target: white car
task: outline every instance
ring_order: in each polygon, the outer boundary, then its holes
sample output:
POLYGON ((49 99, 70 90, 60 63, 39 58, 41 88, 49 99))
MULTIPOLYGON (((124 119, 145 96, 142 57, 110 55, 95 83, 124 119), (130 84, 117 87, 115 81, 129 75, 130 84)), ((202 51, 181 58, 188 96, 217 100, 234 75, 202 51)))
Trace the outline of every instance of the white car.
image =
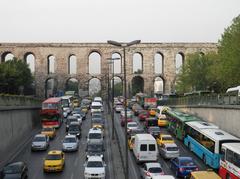
POLYGON ((115 110, 116 112, 120 112, 124 110, 123 106, 120 104, 121 105, 116 105, 115 110))
POLYGON ((104 141, 103 140, 104 136, 102 130, 98 128, 91 128, 88 133, 87 138, 87 142, 88 142, 92 141, 93 143, 93 141, 98 142, 104 141))
POLYGON ((106 164, 105 164, 100 156, 90 156, 84 165, 85 169, 84 170, 84 175, 85 179, 95 179, 93 178, 100 179, 105 179, 106 174, 105 170, 106 164))
POLYGON ((139 128, 138 124, 135 122, 128 122, 127 125, 127 131, 128 133, 132 131, 133 130, 135 130, 139 128))
POLYGON ((77 117, 79 124, 82 125, 82 116, 79 114, 75 113, 71 115, 77 117))
POLYGON ((140 169, 140 174, 143 179, 152 179, 153 176, 159 176, 164 175, 164 173, 162 169, 161 164, 157 162, 153 162, 149 163, 144 163, 142 167, 140 169))
MULTIPOLYGON (((127 110, 127 118, 131 118, 133 115, 132 111, 128 109, 127 110)), ((121 117, 124 117, 125 115, 125 110, 122 110, 121 113, 121 117)))
POLYGON ((69 135, 65 136, 65 137, 63 141, 62 148, 62 150, 66 152, 67 151, 77 151, 79 147, 79 142, 78 138, 74 135, 69 135))

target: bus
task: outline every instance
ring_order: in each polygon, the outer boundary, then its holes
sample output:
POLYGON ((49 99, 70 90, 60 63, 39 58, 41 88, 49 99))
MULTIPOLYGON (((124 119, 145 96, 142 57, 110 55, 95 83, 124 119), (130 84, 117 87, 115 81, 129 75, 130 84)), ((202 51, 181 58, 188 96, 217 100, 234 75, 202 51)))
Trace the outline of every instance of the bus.
POLYGON ((190 151, 194 152, 198 157, 202 159, 204 163, 214 169, 218 169, 219 167, 221 152, 221 148, 222 144, 227 143, 233 143, 240 142, 240 139, 220 129, 216 126, 210 123, 194 121, 195 122, 187 122, 185 127, 186 133, 186 135, 184 139, 184 144, 188 147, 190 151))
POLYGON ((72 112, 73 108, 73 99, 75 99, 71 96, 62 96, 61 98, 62 100, 63 114, 65 118, 72 112))
POLYGON ((219 175, 220 175, 222 179, 239 179, 240 177, 240 143, 225 143, 222 145, 221 152, 222 155, 220 161, 219 175))
POLYGON ((195 121, 203 121, 200 118, 193 116, 189 114, 184 113, 172 110, 168 110, 164 111, 164 112, 167 117, 168 122, 169 120, 168 130, 175 135, 177 139, 183 140, 185 135, 185 126, 186 122, 195 121))
POLYGON ((229 99, 229 103, 232 104, 240 104, 240 86, 236 86, 238 87, 232 87, 227 89, 226 94, 228 95, 229 99))
POLYGON ((42 105, 42 109, 40 111, 40 115, 42 127, 51 127, 58 128, 61 126, 63 117, 62 108, 61 98, 48 98, 47 100, 43 101, 42 105))

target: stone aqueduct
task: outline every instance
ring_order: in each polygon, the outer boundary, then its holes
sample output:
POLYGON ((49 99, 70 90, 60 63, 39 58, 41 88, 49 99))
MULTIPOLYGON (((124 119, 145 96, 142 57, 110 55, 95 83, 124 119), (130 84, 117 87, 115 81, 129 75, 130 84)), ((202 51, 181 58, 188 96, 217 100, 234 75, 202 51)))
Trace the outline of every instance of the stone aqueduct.
MULTIPOLYGON (((107 84, 107 76, 109 71, 107 58, 111 58, 113 53, 118 53, 122 58, 123 54, 123 49, 104 43, 2 43, 0 46, 1 63, 3 63, 6 55, 10 53, 19 59, 23 59, 24 60, 27 54, 32 54, 35 58, 35 68, 34 72, 36 89, 36 95, 40 97, 45 97, 45 92, 46 80, 52 78, 57 80, 57 89, 64 91, 67 80, 71 78, 74 78, 78 80, 79 88, 85 91, 88 90, 89 80, 93 78, 97 78, 101 80, 101 84, 102 94, 106 94, 107 84), (101 74, 89 74, 89 56, 92 52, 96 52, 100 54, 101 58, 101 74), (69 56, 75 55, 77 59, 77 70, 76 74, 69 74, 68 69, 69 56), (49 55, 54 55, 56 65, 55 73, 49 73, 48 60, 49 55)), ((163 80, 163 87, 164 93, 170 93, 174 88, 176 75, 175 58, 176 54, 181 54, 184 58, 187 54, 197 52, 202 53, 206 53, 210 51, 216 51, 218 46, 214 43, 142 43, 137 45, 126 48, 126 69, 127 85, 130 86, 134 77, 138 76, 142 77, 144 84, 144 92, 149 94, 153 92, 153 85, 155 77, 161 77, 163 80), (140 53, 142 57, 142 74, 137 74, 133 73, 133 54, 140 53), (163 61, 163 69, 161 74, 154 73, 154 55, 157 53, 161 54, 163 61)), ((123 73, 117 75, 117 76, 123 79, 123 73)), ((123 72, 123 59, 122 61, 121 70, 123 72)))

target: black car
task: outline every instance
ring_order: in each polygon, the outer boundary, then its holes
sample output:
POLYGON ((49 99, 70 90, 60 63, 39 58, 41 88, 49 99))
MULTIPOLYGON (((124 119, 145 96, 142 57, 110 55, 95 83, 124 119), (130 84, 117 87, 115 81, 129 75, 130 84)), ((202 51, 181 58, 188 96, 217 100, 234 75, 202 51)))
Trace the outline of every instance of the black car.
POLYGON ((68 132, 69 126, 71 122, 78 122, 78 118, 75 116, 68 116, 66 120, 66 132, 68 132))
POLYGON ((103 141, 90 141, 87 143, 86 152, 86 159, 91 156, 95 156, 96 155, 102 157, 103 160, 104 158, 104 150, 105 152, 103 141))
POLYGON ((78 122, 71 122, 68 128, 68 134, 72 135, 76 135, 79 139, 81 136, 81 128, 78 122))
POLYGON ((159 137, 160 132, 160 128, 157 126, 150 126, 150 128, 149 126, 147 130, 149 130, 147 132, 156 138, 158 135, 159 137))
POLYGON ((82 111, 81 112, 81 108, 74 108, 74 111, 73 109, 72 114, 80 114, 82 116, 82 120, 85 120, 86 118, 86 113, 82 111))
POLYGON ((7 164, 3 169, 2 173, 3 177, 3 179, 24 179, 28 178, 28 170, 27 165, 23 162, 15 162, 13 163, 7 164))

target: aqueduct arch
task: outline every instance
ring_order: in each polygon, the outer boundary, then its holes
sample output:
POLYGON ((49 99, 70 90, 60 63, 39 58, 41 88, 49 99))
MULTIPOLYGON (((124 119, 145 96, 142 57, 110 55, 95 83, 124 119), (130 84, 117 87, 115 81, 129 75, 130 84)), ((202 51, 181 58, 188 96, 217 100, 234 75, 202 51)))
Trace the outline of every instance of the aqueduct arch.
MULTIPOLYGON (((79 91, 88 91, 88 84, 90 79, 97 78, 101 80, 101 92, 104 97, 107 93, 107 89, 109 70, 108 60, 107 59, 112 57, 112 54, 117 53, 123 58, 123 49, 104 43, 24 43, 0 43, 0 56, 1 62, 3 64, 7 53, 13 54, 16 58, 25 60, 26 54, 34 54, 34 73, 36 89, 36 95, 39 97, 45 97, 46 91, 46 81, 49 79, 55 79, 57 82, 57 90, 65 90, 67 80, 74 77, 78 82, 79 91), (89 74, 89 56, 92 52, 96 52, 100 54, 101 59, 100 60, 100 74, 89 74), (77 66, 75 72, 70 72, 69 67, 69 57, 74 54, 76 61, 73 63, 77 66), (54 69, 49 66, 48 58, 50 55, 54 55, 54 69)), ((153 83, 157 75, 161 75, 164 80, 164 92, 169 93, 173 90, 174 86, 173 86, 176 75, 176 55, 180 53, 183 57, 190 53, 200 52, 202 53, 206 53, 210 51, 217 51, 217 43, 142 43, 137 45, 126 48, 126 67, 127 89, 131 91, 132 79, 136 76, 141 76, 144 81, 144 87, 143 92, 153 95, 154 87, 153 83), (142 55, 142 70, 141 74, 133 73, 133 56, 136 52, 142 55), (162 58, 162 62, 157 62, 162 64, 162 69, 156 72, 156 68, 155 64, 156 54, 161 54, 162 58)), ((123 60, 121 60, 121 72, 123 72, 123 60)), ((123 80, 123 74, 121 73, 117 75, 123 80)))

